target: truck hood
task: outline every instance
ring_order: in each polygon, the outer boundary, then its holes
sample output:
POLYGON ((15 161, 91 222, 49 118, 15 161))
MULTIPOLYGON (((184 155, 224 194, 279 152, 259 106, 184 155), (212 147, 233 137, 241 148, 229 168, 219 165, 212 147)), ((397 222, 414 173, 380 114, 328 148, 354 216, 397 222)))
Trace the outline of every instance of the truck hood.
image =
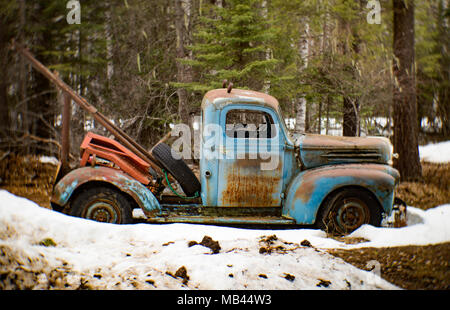
POLYGON ((383 137, 343 137, 309 134, 305 134, 295 137, 295 144, 299 147, 300 158, 303 165, 307 169, 320 166, 334 164, 357 163, 369 163, 392 164, 392 145, 388 139, 383 137))

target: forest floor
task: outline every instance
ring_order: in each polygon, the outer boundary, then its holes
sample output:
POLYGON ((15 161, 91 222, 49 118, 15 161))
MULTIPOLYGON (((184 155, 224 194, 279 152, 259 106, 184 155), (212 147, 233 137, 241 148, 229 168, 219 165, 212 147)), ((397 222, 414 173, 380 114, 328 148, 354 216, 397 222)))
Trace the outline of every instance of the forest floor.
MULTIPOLYGON (((338 249, 328 249, 329 253, 361 269, 367 270, 366 263, 371 260, 377 260, 380 264, 382 278, 404 289, 450 289, 450 243, 419 246, 408 246, 377 248, 362 248, 346 250, 338 249)), ((49 198, 51 193, 52 185, 56 170, 56 166, 50 162, 34 156, 19 156, 3 153, 0 157, 0 188, 18 196, 25 197, 43 207, 51 209, 49 198)), ((400 184, 396 194, 404 200, 411 206, 425 210, 445 204, 450 202, 450 164, 437 164, 422 162, 423 176, 422 180, 415 182, 404 182, 400 184)))

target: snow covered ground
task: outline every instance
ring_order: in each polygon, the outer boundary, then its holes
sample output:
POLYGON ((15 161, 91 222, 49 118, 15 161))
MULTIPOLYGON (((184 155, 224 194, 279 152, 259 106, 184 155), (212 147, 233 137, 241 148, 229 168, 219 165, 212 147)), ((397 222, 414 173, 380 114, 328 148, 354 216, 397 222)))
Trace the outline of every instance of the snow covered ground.
POLYGON ((354 232, 351 236, 364 238, 370 241, 357 244, 347 244, 327 237, 323 231, 313 229, 257 230, 202 225, 180 224, 153 225, 147 224, 121 225, 106 224, 68 216, 40 207, 28 200, 0 190, 0 272, 19 270, 23 273, 15 276, 34 288, 47 288, 50 282, 54 287, 74 289, 80 286, 103 289, 253 289, 288 289, 398 289, 395 286, 382 279, 374 272, 361 270, 327 253, 326 248, 384 247, 389 246, 430 244, 450 241, 450 204, 424 211, 410 207, 409 226, 404 228, 377 228, 367 225, 354 232), (221 250, 215 255, 210 248, 200 245, 189 246, 190 241, 201 242, 205 235, 220 243, 221 250), (183 265, 189 279, 185 276, 175 277, 183 265))

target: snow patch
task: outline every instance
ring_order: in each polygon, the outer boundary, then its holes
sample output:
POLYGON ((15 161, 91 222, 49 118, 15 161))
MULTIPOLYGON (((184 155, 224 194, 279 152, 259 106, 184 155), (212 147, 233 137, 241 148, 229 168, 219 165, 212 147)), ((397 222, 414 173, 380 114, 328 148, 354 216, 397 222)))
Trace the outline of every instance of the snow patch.
POLYGON ((51 164, 57 166, 59 164, 59 160, 58 159, 54 157, 44 156, 40 156, 39 159, 40 162, 45 164, 46 163, 51 164))
POLYGON ((434 144, 430 144, 423 146, 419 146, 419 153, 421 160, 432 163, 450 163, 450 141, 447 141, 434 144))

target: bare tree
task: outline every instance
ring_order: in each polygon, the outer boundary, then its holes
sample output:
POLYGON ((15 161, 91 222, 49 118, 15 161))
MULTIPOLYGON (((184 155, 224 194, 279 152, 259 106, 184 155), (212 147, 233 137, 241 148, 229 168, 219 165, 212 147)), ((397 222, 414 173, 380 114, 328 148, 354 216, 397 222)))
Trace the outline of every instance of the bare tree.
MULTIPOLYGON (((185 47, 190 44, 190 40, 192 9, 192 0, 175 0, 175 27, 177 40, 176 45, 176 55, 179 60, 177 61, 177 81, 181 83, 187 83, 192 82, 192 70, 190 66, 182 63, 180 60, 192 58, 189 51, 185 47)), ((177 92, 179 99, 179 103, 178 112, 181 119, 184 124, 190 124, 188 94, 187 90, 183 88, 179 88, 177 92)))

